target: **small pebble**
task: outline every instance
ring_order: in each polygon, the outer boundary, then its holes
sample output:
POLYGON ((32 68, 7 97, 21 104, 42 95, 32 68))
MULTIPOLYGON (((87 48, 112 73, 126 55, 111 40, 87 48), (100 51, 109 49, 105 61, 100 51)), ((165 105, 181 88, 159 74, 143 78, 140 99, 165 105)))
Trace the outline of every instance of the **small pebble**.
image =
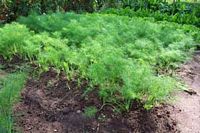
POLYGON ((77 113, 81 113, 81 110, 77 110, 77 113))

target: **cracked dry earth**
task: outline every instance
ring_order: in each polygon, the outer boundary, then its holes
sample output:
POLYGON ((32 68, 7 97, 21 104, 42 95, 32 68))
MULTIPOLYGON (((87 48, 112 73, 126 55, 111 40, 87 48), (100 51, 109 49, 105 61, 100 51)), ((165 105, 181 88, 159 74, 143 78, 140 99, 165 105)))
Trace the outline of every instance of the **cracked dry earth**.
POLYGON ((181 133, 200 133, 200 51, 199 51, 197 52, 196 52, 192 60, 183 65, 180 70, 179 74, 181 77, 185 82, 189 90, 189 91, 182 92, 184 91, 178 93, 177 96, 177 100, 175 103, 173 113, 171 114, 173 118, 177 121, 177 125, 180 130, 181 133))

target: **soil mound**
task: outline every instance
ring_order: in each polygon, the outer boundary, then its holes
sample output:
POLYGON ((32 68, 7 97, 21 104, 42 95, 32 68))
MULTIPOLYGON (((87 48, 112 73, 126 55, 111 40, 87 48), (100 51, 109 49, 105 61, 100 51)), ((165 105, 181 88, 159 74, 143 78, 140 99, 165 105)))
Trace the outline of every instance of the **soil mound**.
POLYGON ((39 79, 30 78, 27 82, 26 86, 22 94, 22 101, 16 105, 14 110, 16 118, 16 129, 20 130, 24 133, 79 133, 83 132, 96 133, 96 132, 103 133, 129 133, 133 132, 138 133, 172 133, 179 132, 176 127, 176 123, 170 116, 170 111, 168 111, 168 105, 164 105, 153 109, 148 111, 143 109, 142 106, 136 103, 133 103, 132 109, 127 113, 118 114, 114 112, 112 106, 106 106, 102 107, 101 99, 98 99, 98 95, 97 91, 93 91, 86 97, 83 96, 85 88, 88 84, 86 80, 80 84, 76 81, 68 81, 64 74, 57 75, 54 71, 50 71, 42 74, 39 79), (89 118, 84 115, 84 108, 90 106, 95 106, 97 109, 103 108, 102 109, 98 111, 95 117, 89 118))

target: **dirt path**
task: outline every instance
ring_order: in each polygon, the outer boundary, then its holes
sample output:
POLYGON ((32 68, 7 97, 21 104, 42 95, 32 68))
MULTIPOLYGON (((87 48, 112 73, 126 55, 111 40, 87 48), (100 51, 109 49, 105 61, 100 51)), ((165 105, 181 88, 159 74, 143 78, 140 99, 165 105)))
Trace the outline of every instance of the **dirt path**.
POLYGON ((190 61, 184 65, 179 73, 188 86, 189 90, 190 89, 189 93, 187 92, 181 92, 177 94, 178 99, 174 105, 175 107, 172 114, 172 118, 173 116, 177 122, 177 125, 181 132, 182 133, 200 133, 200 51, 196 53, 192 61, 190 61))

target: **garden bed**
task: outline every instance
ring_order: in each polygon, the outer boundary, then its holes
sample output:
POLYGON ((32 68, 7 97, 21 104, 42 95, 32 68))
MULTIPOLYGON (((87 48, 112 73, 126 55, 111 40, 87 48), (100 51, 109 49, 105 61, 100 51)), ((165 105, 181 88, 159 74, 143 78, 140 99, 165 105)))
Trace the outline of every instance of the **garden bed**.
MULTIPOLYGON (((143 18, 119 16, 111 14, 97 14, 54 13, 46 15, 39 15, 33 14, 27 17, 22 17, 16 22, 4 25, 0 30, 0 62, 4 71, 12 75, 16 72, 22 72, 21 76, 15 84, 13 78, 8 79, 3 86, 5 93, 14 92, 13 85, 19 84, 17 93, 12 94, 18 98, 27 76, 25 75, 29 74, 28 79, 22 92, 22 97, 21 102, 14 107, 15 125, 14 130, 27 133, 32 132, 41 133, 62 132, 159 132, 179 132, 180 129, 173 117, 174 112, 178 109, 178 113, 183 110, 167 104, 174 98, 171 94, 176 93, 177 89, 182 87, 183 84, 178 79, 175 71, 182 64, 191 58, 194 50, 198 48, 197 41, 198 41, 197 30, 189 27, 166 22, 159 23, 143 18), (12 85, 8 84, 13 81, 12 85)), ((13 126, 11 104, 9 104, 6 117, 10 121, 2 128, 12 132, 13 126)), ((11 99, 12 95, 7 97, 2 97, 3 100, 11 99)), ((4 110, 4 101, 0 105, 4 110)), ((5 123, 4 119, 0 124, 5 123)))
POLYGON ((168 109, 168 105, 162 105, 151 110, 146 110, 140 105, 136 102, 133 103, 131 108, 129 112, 120 114, 113 111, 114 110, 113 106, 106 105, 102 108, 102 103, 98 96, 97 91, 93 91, 91 94, 86 97, 83 97, 83 89, 87 82, 82 83, 80 87, 78 87, 77 81, 68 81, 66 77, 62 74, 58 75, 52 70, 42 74, 39 79, 30 78, 27 82, 24 90, 22 93, 22 101, 15 108, 15 114, 17 117, 17 127, 21 128, 24 133, 28 133, 32 132, 37 133, 47 133, 56 132, 63 133, 68 132, 72 133, 89 132, 101 132, 103 133, 108 132, 112 133, 121 132, 146 132, 150 133, 161 132, 171 132, 169 133, 177 132, 176 123, 170 116, 170 112, 168 109), (84 111, 86 107, 94 106, 99 110, 94 117, 86 117, 84 111))

